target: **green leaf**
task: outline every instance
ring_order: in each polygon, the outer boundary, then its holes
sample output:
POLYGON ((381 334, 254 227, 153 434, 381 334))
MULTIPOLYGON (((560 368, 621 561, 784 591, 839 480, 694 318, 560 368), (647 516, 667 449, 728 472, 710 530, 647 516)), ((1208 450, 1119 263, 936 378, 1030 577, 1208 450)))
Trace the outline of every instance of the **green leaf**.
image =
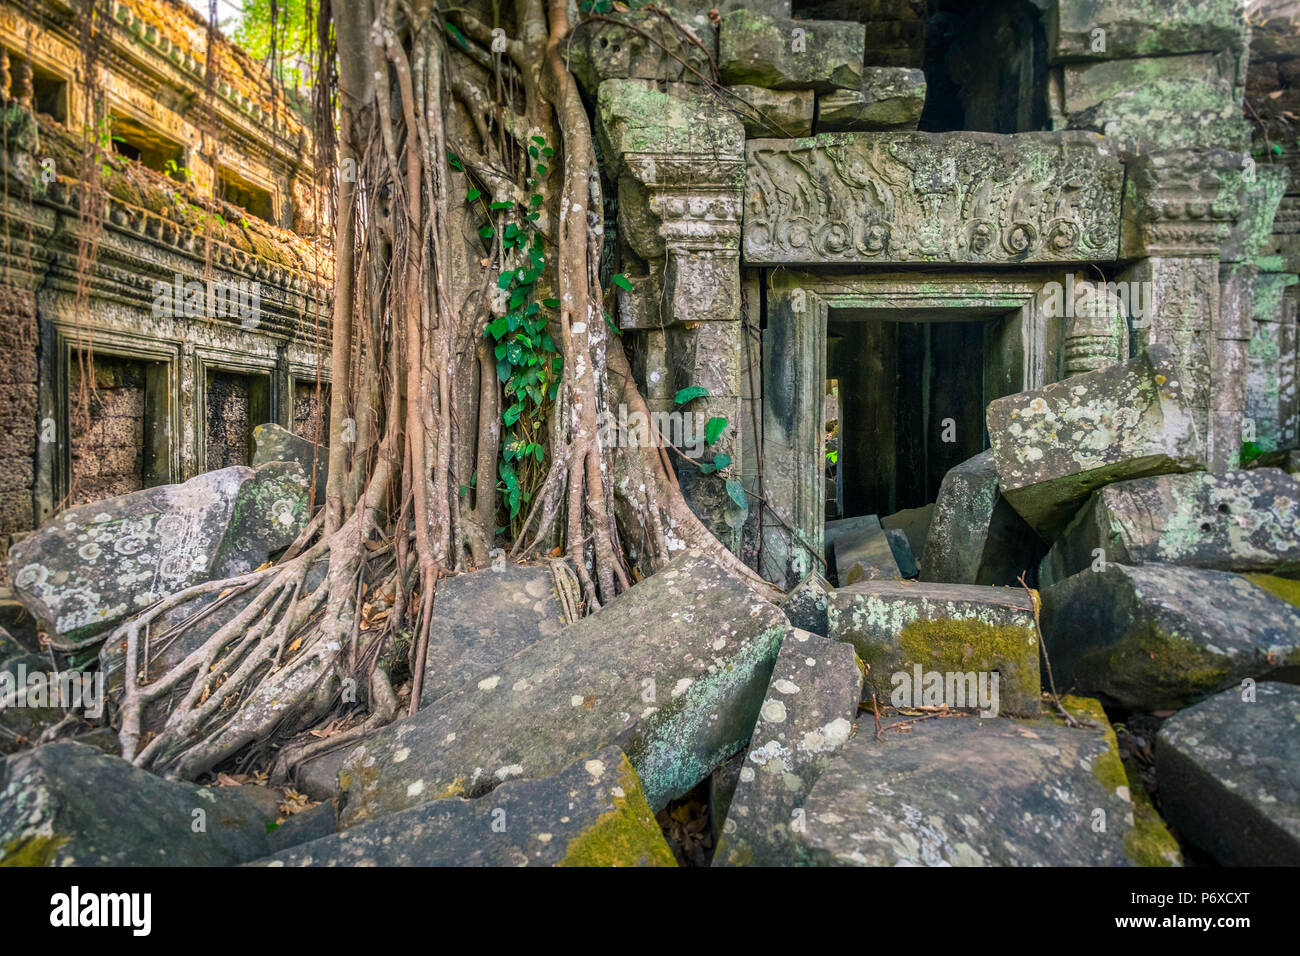
POLYGON ((543 136, 538 135, 531 137, 532 142, 536 144, 537 146, 542 147, 546 145, 546 141, 543 136))
POLYGON ((625 274, 619 273, 612 276, 612 281, 614 285, 625 290, 630 291, 633 289, 633 285, 628 279, 625 274))
POLYGON ((446 152, 446 156, 449 163, 453 168, 459 171, 464 171, 463 165, 456 155, 449 150, 446 152))
POLYGON ((687 403, 696 398, 708 396, 708 389, 698 386, 690 386, 679 390, 674 399, 674 402, 679 405, 687 403))
POLYGON ((712 463, 705 462, 700 464, 699 469, 700 473, 706 475, 710 474, 717 470, 717 466, 712 463))
POLYGON ((560 308, 561 304, 561 300, 553 298, 544 299, 542 304, 546 306, 547 308, 556 309, 560 308))
POLYGON ((538 163, 536 169, 539 175, 545 176, 547 172, 547 168, 544 164, 538 163))
POLYGON ((622 333, 620 328, 618 328, 612 320, 608 312, 604 313, 604 320, 608 326, 616 336, 621 336, 622 333))
POLYGON ((531 205, 535 207, 542 204, 544 200, 543 196, 539 194, 535 194, 530 197, 531 205))
POLYGON ((746 494, 742 483, 739 478, 733 477, 727 479, 726 483, 726 487, 728 494, 732 500, 742 512, 747 514, 748 510, 748 503, 746 494))
POLYGON ((537 221, 540 217, 540 212, 535 211, 527 213, 525 219, 529 221, 537 221))
POLYGON ((721 470, 729 466, 732 462, 732 457, 724 453, 715 453, 713 460, 713 464, 717 470, 721 470))
POLYGON ((551 147, 547 146, 541 150, 542 154, 548 158, 554 156, 554 151, 551 147))
POLYGON ((508 289, 511 285, 515 277, 514 270, 507 270, 500 273, 497 282, 498 289, 503 290, 508 289))
POLYGON ((495 233, 495 231, 493 227, 485 225, 479 231, 480 236, 485 239, 489 239, 493 237, 495 233))
POLYGON ((705 438, 706 444, 711 445, 715 442, 725 429, 729 421, 724 417, 712 417, 706 422, 705 433, 705 438))
POLYGON ((519 403, 515 403, 505 410, 503 414, 503 421, 508 426, 513 425, 519 418, 523 410, 523 406, 519 403))
POLYGON ((489 208, 494 211, 508 210, 513 208, 513 202, 505 201, 495 201, 489 204, 489 208))
POLYGON ((495 339, 500 339, 508 330, 508 320, 505 316, 494 319, 487 327, 487 331, 495 339))
POLYGON ((479 199, 482 195, 480 190, 471 188, 466 195, 466 202, 473 202, 479 199))

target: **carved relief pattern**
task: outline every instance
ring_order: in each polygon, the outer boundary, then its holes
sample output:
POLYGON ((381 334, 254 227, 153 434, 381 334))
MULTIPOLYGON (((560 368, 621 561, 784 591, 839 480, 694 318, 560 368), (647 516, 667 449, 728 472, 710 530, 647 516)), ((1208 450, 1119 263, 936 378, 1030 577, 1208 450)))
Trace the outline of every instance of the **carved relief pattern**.
POLYGON ((745 205, 744 254, 750 264, 946 262, 984 263, 1109 260, 1117 251, 1122 170, 1118 161, 1100 151, 1094 143, 1054 136, 955 138, 947 134, 904 134, 838 134, 797 141, 758 140, 747 143, 747 188, 745 205))

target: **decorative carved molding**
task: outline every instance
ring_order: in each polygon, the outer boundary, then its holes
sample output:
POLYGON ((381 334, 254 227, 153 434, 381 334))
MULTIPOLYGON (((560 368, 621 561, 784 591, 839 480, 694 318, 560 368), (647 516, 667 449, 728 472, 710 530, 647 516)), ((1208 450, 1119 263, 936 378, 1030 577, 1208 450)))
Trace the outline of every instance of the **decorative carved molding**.
POLYGON ((1123 254, 1126 258, 1147 256, 1190 257, 1217 256, 1229 238, 1242 212, 1242 200, 1249 168, 1247 156, 1221 149, 1160 151, 1139 156, 1128 163, 1123 215, 1123 254))
POLYGON ((1113 260, 1118 248, 1122 166, 1099 137, 1076 133, 983 134, 863 133, 822 135, 800 140, 751 140, 746 144, 747 168, 743 253, 749 265, 920 263, 1027 263, 1113 260))

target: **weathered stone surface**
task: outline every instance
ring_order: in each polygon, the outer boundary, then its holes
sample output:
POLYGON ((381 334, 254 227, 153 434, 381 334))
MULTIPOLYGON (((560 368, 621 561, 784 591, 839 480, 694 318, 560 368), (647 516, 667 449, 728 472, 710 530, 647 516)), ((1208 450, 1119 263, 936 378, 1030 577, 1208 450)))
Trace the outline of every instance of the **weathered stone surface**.
POLYGON ((923 262, 1015 263, 1114 259, 1118 241, 1123 167, 1105 140, 1085 133, 830 133, 799 140, 751 140, 746 146, 747 173, 743 246, 747 263, 755 265, 918 263, 923 262), (1031 211, 1019 199, 1029 191, 1037 197, 1031 211))
POLYGON ((774 89, 813 89, 824 92, 833 89, 857 89, 861 86, 865 43, 865 27, 860 23, 844 21, 806 21, 770 18, 748 10, 736 10, 724 16, 719 29, 719 52, 718 67, 723 83, 750 85, 774 89))
POLYGON ((1222 570, 1269 571, 1288 565, 1300 573, 1300 484, 1278 468, 1261 468, 1219 475, 1202 472, 1145 478, 1113 484, 1097 491, 1055 543, 1042 563, 1041 585, 1046 586, 1092 566, 1100 555, 1104 561, 1132 565, 1154 562, 1222 570))
POLYGON ((754 108, 759 115, 750 115, 749 111, 742 111, 742 121, 748 137, 798 137, 811 135, 815 109, 815 93, 811 90, 778 91, 750 85, 735 85, 728 88, 731 92, 754 108))
MULTIPOLYGON (((998 675, 996 712, 1037 715, 1040 697, 1039 652, 1031 598, 1023 589, 923 583, 871 581, 837 589, 830 596, 828 610, 830 638, 852 643, 869 670, 865 692, 875 691, 881 701, 893 699, 897 690, 914 689, 915 698, 905 698, 919 704, 923 688, 914 686, 916 671, 943 675, 956 674, 998 675)), ((978 707, 978 701, 941 700, 949 706, 978 707)))
POLYGON ((1241 91, 1236 82, 1237 54, 1224 53, 1108 61, 1085 64, 1072 64, 1062 67, 1065 115, 1057 119, 1073 129, 1102 133, 1132 152, 1212 146, 1240 150, 1248 144, 1249 128, 1241 116, 1241 91))
POLYGON ((713 865, 789 865, 798 861, 794 829, 802 825, 800 813, 804 799, 833 754, 849 739, 862 692, 862 672, 852 646, 798 630, 791 632, 783 642, 729 809, 713 865))
POLYGON ((709 54, 716 49, 716 29, 706 22, 696 28, 683 17, 678 22, 701 42, 697 44, 687 41, 672 22, 655 12, 637 11, 612 11, 602 14, 607 20, 585 24, 565 47, 570 68, 588 95, 593 96, 603 80, 629 78, 691 83, 700 83, 700 76, 709 76, 712 69, 709 54))
POLYGON ((657 811, 671 798, 686 792, 748 740, 787 624, 780 610, 759 598, 747 585, 696 552, 687 552, 598 612, 567 627, 557 639, 535 643, 473 683, 449 693, 413 717, 399 721, 355 749, 341 775, 346 803, 341 818, 345 827, 434 798, 483 792, 489 785, 517 776, 538 776, 556 772, 576 756, 619 743, 640 775, 650 806, 657 811))
POLYGON ((864 69, 861 87, 856 90, 836 90, 817 97, 817 132, 893 130, 915 130, 924 107, 926 90, 925 75, 920 69, 868 67, 864 69))
POLYGON ((1181 0, 1176 5, 1158 0, 1059 0, 1048 7, 1048 46, 1052 60, 1134 58, 1205 51, 1242 50, 1246 41, 1246 20, 1239 0, 1181 0))
POLYGON ((814 865, 919 866, 1131 865, 1138 851, 1128 784, 1110 727, 1071 728, 1049 719, 1032 720, 951 718, 915 723, 909 733, 885 732, 879 741, 871 731, 857 733, 831 762, 805 800, 806 825, 799 838, 814 865), (1098 832, 1093 825, 1098 809, 1105 814, 1106 830, 1098 832))
POLYGON ((699 87, 687 84, 667 84, 664 88, 650 80, 611 79, 601 83, 597 96, 597 132, 601 140, 602 155, 615 164, 623 154, 657 153, 665 166, 646 179, 652 182, 666 182, 673 154, 710 154, 721 158, 742 155, 745 136, 742 123, 734 114, 715 107, 713 95, 699 87), (701 114, 714 114, 707 123, 700 122, 701 114))
POLYGON ((244 788, 205 787, 167 781, 82 743, 61 741, 8 757, 0 767, 0 865, 37 866, 205 866, 238 864, 268 853, 267 819, 256 802, 238 792, 244 788))
POLYGON ((1157 741, 1156 760, 1162 806, 1171 825, 1225 866, 1300 866, 1300 688, 1288 684, 1267 682, 1254 686, 1254 700, 1243 700, 1243 688, 1231 688, 1175 715, 1162 725, 1157 741))
POLYGON ((835 568, 838 585, 843 586, 860 580, 895 579, 901 577, 891 546, 877 516, 869 515, 826 522, 825 537, 828 565, 835 568))
POLYGON ((554 592, 554 580, 548 567, 505 564, 443 580, 437 591, 429 637, 421 705, 425 708, 444 693, 457 688, 539 640, 556 638, 564 624, 563 612, 554 592))
POLYGON ((833 588, 822 575, 816 572, 810 572, 787 596, 781 607, 787 618, 794 627, 823 637, 827 636, 827 607, 829 594, 833 588))
POLYGON ((1072 517, 1092 490, 1116 481, 1204 468, 1205 448, 1183 395, 1179 369, 1169 348, 1155 344, 1129 362, 992 401, 987 408, 987 424, 1001 493, 1035 530, 1050 540, 1072 517))
POLYGON ((328 837, 335 832, 337 824, 337 811, 332 802, 327 801, 292 815, 270 832, 268 837, 269 851, 274 854, 302 844, 328 837))
POLYGON ((1103 571, 1083 571, 1042 590, 1041 624, 1058 686, 1107 698, 1130 710, 1151 711, 1184 707, 1247 677, 1285 679, 1300 666, 1300 610, 1238 575, 1220 571, 1151 564, 1133 567, 1109 563, 1103 571))
POLYGON ((265 562, 268 556, 291 545, 308 523, 310 516, 309 479, 297 461, 270 462, 255 469, 251 479, 241 486, 236 496, 228 525, 213 565, 213 576, 233 576, 253 570, 265 562))
POLYGON ((999 494, 997 474, 992 451, 988 450, 947 471, 935 503, 922 561, 920 579, 924 581, 960 584, 1016 585, 1020 574, 1033 569, 1040 546, 1037 536, 1024 520, 999 494))
POLYGON ((880 519, 882 526, 887 530, 901 529, 906 535, 913 555, 919 561, 923 561, 926 541, 934 512, 934 502, 918 508, 905 509, 880 519))
POLYGON ((200 475, 183 484, 157 487, 67 510, 13 547, 9 556, 10 576, 18 596, 51 633, 65 640, 81 640, 100 631, 172 593, 211 577, 242 488, 257 474, 250 468, 236 466, 200 475))
POLYGON ((550 778, 508 781, 475 801, 457 798, 435 800, 372 820, 345 831, 295 847, 257 862, 265 866, 675 866, 675 861, 647 801, 632 764, 618 748, 611 745, 589 756, 581 757, 550 778))
POLYGON ((884 532, 899 570, 900 578, 916 578, 919 572, 906 533, 900 529, 889 529, 884 532))
POLYGON ((300 437, 289 430, 274 423, 265 423, 254 428, 253 437, 255 445, 252 461, 253 468, 275 461, 293 461, 300 465, 309 482, 313 479, 313 466, 316 485, 314 503, 317 508, 324 505, 328 471, 328 447, 300 437))

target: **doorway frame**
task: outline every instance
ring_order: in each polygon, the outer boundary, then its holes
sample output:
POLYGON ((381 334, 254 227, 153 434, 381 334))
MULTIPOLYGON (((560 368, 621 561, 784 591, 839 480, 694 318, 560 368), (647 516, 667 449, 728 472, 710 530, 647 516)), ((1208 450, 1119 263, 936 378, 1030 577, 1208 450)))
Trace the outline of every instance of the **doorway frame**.
POLYGON ((762 456, 764 463, 760 493, 771 515, 762 521, 760 571, 766 579, 789 591, 812 570, 824 573, 824 404, 827 324, 834 312, 846 310, 931 312, 953 310, 1008 315, 1001 344, 1014 353, 1004 367, 1019 369, 1018 382, 1005 382, 1010 391, 1034 389, 1059 379, 1064 330, 1062 321, 1045 310, 1042 289, 1049 282, 1063 282, 1066 273, 1079 269, 1076 263, 1011 270, 975 269, 938 272, 896 269, 849 273, 767 270, 762 356, 762 456))

